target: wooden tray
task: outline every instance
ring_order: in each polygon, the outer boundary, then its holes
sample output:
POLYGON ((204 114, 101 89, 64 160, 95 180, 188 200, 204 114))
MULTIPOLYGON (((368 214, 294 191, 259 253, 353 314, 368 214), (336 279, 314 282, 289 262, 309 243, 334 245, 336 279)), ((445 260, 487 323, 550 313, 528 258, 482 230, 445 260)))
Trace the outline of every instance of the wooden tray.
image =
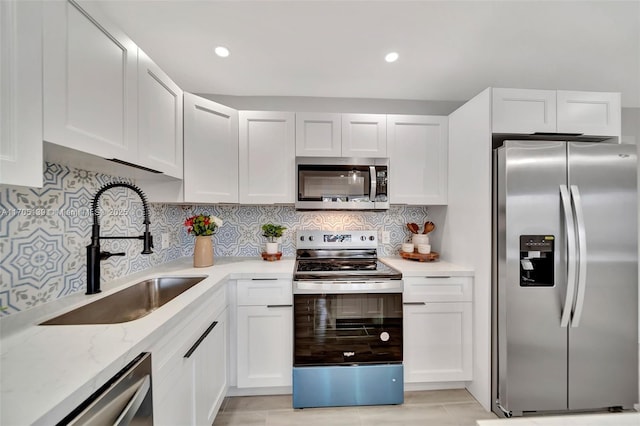
POLYGON ((432 251, 427 254, 419 254, 416 248, 413 253, 403 252, 405 251, 400 250, 400 256, 405 259, 416 260, 422 262, 436 261, 439 257, 439 253, 432 251))
POLYGON ((263 252, 261 253, 263 260, 268 261, 275 261, 280 260, 282 256, 282 252, 278 252, 274 254, 269 254, 265 252, 263 252))

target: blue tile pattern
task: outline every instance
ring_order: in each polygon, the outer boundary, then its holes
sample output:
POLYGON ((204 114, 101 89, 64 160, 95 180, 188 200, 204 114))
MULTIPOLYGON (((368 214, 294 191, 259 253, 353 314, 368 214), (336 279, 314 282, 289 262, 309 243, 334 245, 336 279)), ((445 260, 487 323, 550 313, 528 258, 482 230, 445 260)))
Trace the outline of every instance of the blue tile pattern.
MULTIPOLYGON (((132 181, 103 174, 45 162, 43 188, 30 188, 0 185, 0 316, 6 316, 79 291, 86 291, 86 246, 89 242, 91 229, 91 200, 101 186, 112 181, 132 181)), ((141 255, 142 245, 141 240, 105 240, 101 242, 104 250, 127 253, 126 257, 112 257, 102 263, 102 281, 111 280, 192 254, 195 237, 188 235, 183 224, 186 218, 200 213, 217 215, 225 222, 213 237, 215 256, 259 256, 266 241, 261 235, 261 225, 270 222, 288 227, 282 238, 282 250, 285 256, 293 256, 295 252, 295 230, 302 229, 352 230, 372 229, 390 231, 390 244, 380 245, 380 256, 396 254, 401 242, 408 238, 407 222, 423 223, 427 218, 427 208, 418 206, 393 206, 386 212, 298 212, 292 206, 184 205, 150 204, 151 231, 154 237, 154 254, 141 255), (168 247, 162 247, 162 234, 169 235, 168 247)), ((142 206, 135 193, 125 188, 114 188, 104 193, 99 202, 101 231, 102 236, 140 235, 142 231, 142 206)))

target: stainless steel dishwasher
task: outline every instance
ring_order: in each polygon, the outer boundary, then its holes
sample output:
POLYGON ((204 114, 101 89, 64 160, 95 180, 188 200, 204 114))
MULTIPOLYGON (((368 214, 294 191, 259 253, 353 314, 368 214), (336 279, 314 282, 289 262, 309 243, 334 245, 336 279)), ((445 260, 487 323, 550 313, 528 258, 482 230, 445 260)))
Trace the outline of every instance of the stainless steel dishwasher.
POLYGON ((112 378, 58 424, 59 425, 115 425, 119 426, 132 425, 153 425, 153 412, 151 378, 151 353, 142 353, 112 378))

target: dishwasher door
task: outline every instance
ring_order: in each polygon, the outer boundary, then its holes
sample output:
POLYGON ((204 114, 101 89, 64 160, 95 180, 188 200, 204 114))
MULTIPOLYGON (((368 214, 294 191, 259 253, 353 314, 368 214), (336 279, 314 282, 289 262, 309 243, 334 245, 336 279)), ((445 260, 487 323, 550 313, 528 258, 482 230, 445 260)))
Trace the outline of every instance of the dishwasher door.
POLYGON ((115 425, 119 426, 134 425, 153 425, 153 414, 151 376, 151 353, 142 353, 58 424, 59 425, 115 425))

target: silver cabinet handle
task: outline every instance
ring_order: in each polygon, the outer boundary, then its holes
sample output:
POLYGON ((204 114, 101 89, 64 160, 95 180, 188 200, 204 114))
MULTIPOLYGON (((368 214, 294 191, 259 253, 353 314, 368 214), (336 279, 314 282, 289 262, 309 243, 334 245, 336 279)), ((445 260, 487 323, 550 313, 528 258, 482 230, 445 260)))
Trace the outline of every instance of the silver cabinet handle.
POLYGON ((578 286, 575 309, 572 322, 571 327, 578 327, 583 309, 586 290, 586 271, 587 261, 586 232, 581 197, 578 186, 571 185, 571 190, 572 200, 575 212, 578 235, 578 239, 577 243, 578 247, 578 286))
POLYGON ((567 290, 564 305, 561 316, 561 321, 560 326, 564 328, 568 326, 573 308, 576 284, 576 251, 575 228, 575 223, 573 217, 573 212, 570 201, 570 196, 569 191, 566 185, 560 185, 560 193, 565 222, 565 230, 567 237, 567 244, 568 248, 567 257, 568 268, 567 277, 567 290))
POLYGON ((452 277, 450 276, 426 276, 424 277, 429 279, 436 278, 440 278, 449 279, 452 277))
POLYGON ((426 305, 426 302, 403 302, 403 305, 426 305))
POLYGON ((184 358, 188 358, 192 355, 202 342, 215 327, 218 323, 218 321, 214 321, 205 331, 192 346, 187 352, 184 356, 184 358))
POLYGON ((267 308, 278 308, 291 307, 294 305, 290 304, 274 304, 272 305, 267 305, 267 308))
POLYGON ((129 425, 149 392, 151 383, 150 375, 145 375, 140 386, 120 415, 114 423, 114 426, 125 426, 129 425))
POLYGON ((276 281, 279 279, 277 278, 251 278, 252 281, 276 281))

